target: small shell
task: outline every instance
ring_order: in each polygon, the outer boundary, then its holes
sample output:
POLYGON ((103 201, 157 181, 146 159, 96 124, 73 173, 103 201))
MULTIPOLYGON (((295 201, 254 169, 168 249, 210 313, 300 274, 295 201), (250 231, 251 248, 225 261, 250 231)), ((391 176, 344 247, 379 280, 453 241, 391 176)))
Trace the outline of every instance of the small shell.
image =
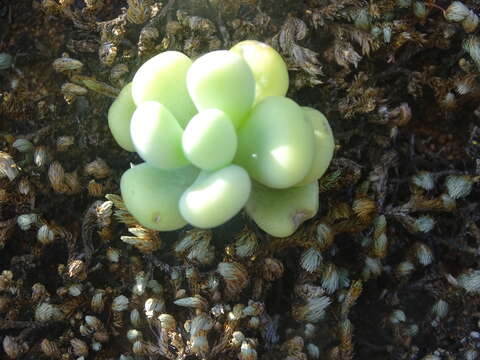
POLYGON ((48 171, 48 177, 51 185, 55 192, 62 193, 66 192, 68 190, 64 183, 65 172, 62 166, 58 161, 55 161, 51 163, 51 164, 48 171))
POLYGON ((79 179, 76 171, 68 173, 65 173, 65 175, 64 182, 68 189, 67 193, 70 194, 74 194, 79 193, 82 189, 82 187, 79 181, 79 179))
POLYGON ((462 25, 464 29, 467 33, 471 33, 475 31, 476 30, 478 26, 479 20, 478 16, 472 11, 470 11, 468 16, 462 21, 462 25))
POLYGON ((176 298, 174 299, 181 299, 186 297, 187 291, 184 289, 180 289, 178 290, 177 290, 174 297, 176 298))
POLYGON ((101 343, 105 343, 109 341, 109 336, 108 332, 104 329, 98 331, 96 331, 93 336, 96 341, 101 343))
POLYGON ((148 23, 140 32, 139 40, 137 45, 138 47, 138 56, 143 57, 148 57, 152 54, 158 53, 157 46, 157 39, 160 35, 158 29, 154 26, 148 23))
POLYGON ((429 247, 422 243, 417 242, 414 247, 415 249, 415 255, 418 261, 421 265, 426 266, 432 263, 433 259, 433 254, 429 247))
POLYGON ((121 295, 114 298, 112 304, 112 310, 116 312, 118 312, 125 311, 128 307, 129 303, 129 299, 123 295, 121 295))
POLYGON ((47 356, 52 358, 56 358, 60 356, 60 352, 57 345, 55 341, 50 341, 50 340, 46 338, 44 339, 43 339, 40 345, 42 352, 47 356))
POLYGON ((238 355, 238 359, 241 360, 256 360, 257 358, 257 353, 254 347, 254 346, 253 342, 249 341, 243 341, 240 349, 240 353, 238 355))
POLYGON ((444 14, 445 18, 449 21, 456 22, 460 22, 466 19, 469 14, 469 9, 462 2, 458 1, 453 1, 448 7, 445 11, 444 14))
POLYGON ((234 347, 240 347, 241 343, 245 340, 245 338, 244 334, 240 331, 236 331, 232 333, 231 343, 232 343, 234 347))
POLYGON ((407 8, 411 6, 412 0, 397 0, 396 2, 398 7, 399 6, 401 8, 407 8))
POLYGON ((214 324, 212 319, 207 315, 204 313, 200 313, 200 314, 194 317, 189 324, 189 330, 191 337, 196 336, 201 334, 212 329, 214 324))
POLYGON ((161 298, 149 298, 145 301, 144 306, 144 311, 147 318, 150 319, 154 317, 156 318, 160 312, 161 314, 165 309, 165 303, 163 299, 161 298))
POLYGON ((404 312, 401 310, 397 309, 393 311, 390 316, 389 319, 392 324, 396 324, 407 321, 406 320, 406 316, 404 312))
POLYGON ((294 306, 292 311, 294 318, 298 321, 304 321, 310 323, 315 323, 324 317, 325 313, 325 309, 331 304, 331 299, 325 296, 309 298, 305 304, 303 304, 294 306))
POLYGON ((139 46, 147 46, 155 41, 160 35, 159 31, 158 30, 155 26, 147 24, 147 25, 143 27, 140 33, 139 40, 139 46))
POLYGON ((98 222, 101 227, 105 227, 110 225, 111 223, 111 217, 113 212, 112 210, 113 202, 111 201, 104 201, 103 203, 96 207, 96 212, 98 220, 98 222))
POLYGON ((320 357, 320 350, 317 345, 316 345, 312 343, 308 343, 306 347, 309 358, 314 359, 319 359, 320 357))
POLYGON ((55 233, 47 224, 41 226, 38 230, 37 235, 37 240, 44 245, 52 244, 55 238, 55 233))
POLYGON ((103 325, 101 321, 97 317, 89 315, 86 315, 85 317, 85 321, 88 326, 94 330, 99 330, 103 328, 103 325))
POLYGON ((88 91, 87 89, 83 87, 73 83, 67 82, 62 85, 61 90, 62 94, 66 96, 81 96, 86 95, 88 91))
POLYGON ((10 336, 5 336, 3 340, 3 349, 9 358, 14 359, 15 359, 21 356, 24 352, 28 350, 28 347, 26 343, 24 343, 20 345, 14 337, 10 336))
POLYGON ((57 306, 44 302, 42 303, 36 307, 35 312, 35 320, 41 322, 45 322, 55 320, 59 320, 63 318, 63 313, 57 306))
POLYGON ((163 288, 161 284, 156 280, 154 279, 152 279, 148 281, 147 287, 155 294, 162 294, 163 292, 163 288))
POLYGON ((207 337, 204 335, 199 335, 195 336, 191 336, 191 351, 195 354, 200 356, 205 359, 205 355, 208 353, 209 349, 209 345, 207 337))
POLYGON ((133 344, 132 349, 133 353, 138 356, 155 356, 157 357, 160 352, 158 346, 150 342, 142 341, 143 340, 138 340, 133 344))
MULTIPOLYGON (((84 272, 85 268, 85 264, 82 260, 78 259, 69 262, 68 265, 68 274, 70 278, 73 278, 78 277, 84 272)), ((93 303, 92 306, 93 308, 93 303)))
POLYGON ((84 357, 88 356, 89 349, 87 344, 83 341, 77 338, 73 338, 70 342, 73 352, 76 356, 84 356, 84 357))
POLYGON ((70 39, 66 45, 69 50, 73 52, 78 52, 93 53, 97 51, 98 44, 96 41, 86 40, 76 40, 70 39))
POLYGON ((375 277, 380 275, 383 269, 382 266, 380 259, 368 257, 368 255, 365 259, 365 261, 364 268, 362 274, 365 280, 367 280, 372 277, 375 277))
POLYGON ((106 252, 107 258, 110 262, 117 263, 119 262, 120 254, 120 250, 115 248, 109 247, 106 252))
POLYGON ((428 10, 426 5, 424 1, 415 1, 413 5, 413 11, 415 16, 421 20, 425 20, 428 15, 428 10))
POLYGON ((355 214, 356 215, 357 215, 360 220, 366 223, 371 219, 373 213, 377 210, 376 206, 376 202, 374 200, 367 197, 362 197, 355 199, 352 205, 352 209, 355 214))
POLYGON ((448 193, 451 198, 456 199, 462 198, 468 196, 472 190, 474 181, 471 177, 467 176, 459 175, 451 175, 446 178, 445 183, 448 193))
POLYGON ((369 12, 367 8, 362 8, 355 14, 354 21, 354 25, 358 28, 367 31, 369 30, 372 24, 369 12))
POLYGON ((0 313, 5 313, 8 309, 11 302, 10 298, 9 298, 5 296, 0 296, 0 313))
POLYGON ((11 182, 12 181, 14 180, 18 174, 18 170, 16 165, 13 159, 8 153, 2 152, 0 150, 0 178, 7 176, 11 182))
POLYGON ((317 327, 313 324, 307 323, 304 328, 304 337, 307 339, 311 339, 315 336, 317 331, 317 327))
POLYGON ((136 341, 143 340, 143 335, 141 331, 134 329, 129 329, 126 335, 127 338, 132 344, 136 342, 136 341))
POLYGON ((80 61, 72 58, 66 57, 62 57, 55 60, 52 64, 56 72, 64 72, 76 70, 80 69, 83 67, 83 63, 80 61))
POLYGON ((95 78, 84 76, 77 75, 72 77, 72 81, 74 81, 83 85, 89 89, 102 95, 110 97, 115 99, 120 92, 120 90, 105 83, 97 80, 95 78))
POLYGON ((468 52, 472 59, 480 69, 480 39, 476 36, 470 36, 463 42, 463 46, 464 50, 468 52))
POLYGON ((456 103, 456 98, 453 92, 448 92, 441 101, 440 105, 447 109, 451 109, 455 108, 457 101, 456 103))
POLYGON ((49 159, 47 148, 44 146, 39 146, 35 148, 34 155, 34 164, 38 167, 42 167, 46 165, 48 163, 49 159))
POLYGON ((428 191, 432 190, 435 186, 435 180, 433 174, 429 172, 425 171, 420 171, 414 175, 410 178, 411 182, 416 186, 427 191, 428 191))
POLYGON ((339 285, 339 275, 336 266, 332 263, 328 263, 324 268, 322 272, 322 276, 321 278, 322 282, 322 286, 328 294, 330 294, 334 293, 337 289, 339 285))
POLYGON ((308 272, 312 273, 316 271, 321 263, 322 259, 321 253, 316 249, 314 248, 308 248, 302 255, 300 260, 300 264, 302 268, 308 272))
POLYGON ((56 293, 58 296, 63 298, 64 297, 68 294, 68 288, 64 286, 57 288, 56 293))
POLYGON ((13 147, 20 152, 24 153, 29 152, 32 150, 33 150, 33 145, 29 140, 20 138, 18 139, 16 139, 12 145, 12 147, 13 147))
POLYGON ((435 221, 432 217, 427 215, 425 215, 418 217, 415 221, 415 228, 420 232, 427 233, 431 231, 434 227, 435 225, 435 221))
POLYGON ((21 195, 27 195, 31 193, 32 189, 32 187, 30 183, 26 178, 22 178, 19 182, 17 187, 18 191, 21 195))
POLYGON ((413 263, 406 261, 404 261, 397 265, 396 269, 395 270, 396 273, 398 277, 407 276, 412 273, 415 269, 415 267, 413 263))
POLYGON ((66 151, 74 142, 74 137, 72 136, 61 136, 57 139, 56 144, 57 151, 62 152, 66 151))
POLYGON ((38 222, 39 218, 38 214, 30 213, 32 214, 25 214, 18 216, 17 220, 17 224, 18 224, 21 230, 25 231, 29 230, 32 226, 38 222))
POLYGON ((140 313, 137 309, 133 309, 130 313, 130 320, 131 324, 135 327, 140 328, 142 324, 142 321, 140 313))
POLYGON ((160 322, 162 329, 164 329, 168 331, 170 331, 174 330, 176 326, 176 322, 174 317, 172 315, 168 314, 161 314, 158 318, 158 319, 160 322))
POLYGON ((104 65, 108 66, 112 66, 115 61, 116 57, 117 57, 118 49, 113 43, 109 42, 104 42, 104 43, 100 45, 98 52, 100 60, 104 65))
POLYGON ((138 226, 136 227, 127 229, 135 236, 121 236, 121 240, 126 243, 134 246, 142 252, 148 253, 158 249, 161 244, 161 242, 156 232, 138 226))
POLYGON ((92 295, 91 304, 92 310, 97 313, 101 313, 103 310, 105 303, 106 299, 104 290, 98 290, 98 288, 93 296, 92 295))
POLYGON ((449 307, 449 304, 445 301, 441 299, 440 299, 433 305, 431 310, 433 315, 438 319, 442 319, 443 318, 447 315, 449 307))
POLYGON ((7 202, 9 199, 9 195, 8 191, 4 189, 0 189, 0 204, 3 203, 7 202))
POLYGON ((478 270, 474 270, 476 271, 471 271, 467 273, 462 274, 456 279, 459 286, 466 290, 467 293, 473 293, 478 294, 480 291, 480 271, 478 270))
POLYGON ((87 164, 86 164, 84 169, 86 174, 94 177, 97 179, 102 179, 108 177, 110 173, 110 169, 107 163, 102 159, 98 158, 98 159, 87 164))
POLYGON ((103 186, 102 184, 95 181, 96 180, 91 180, 88 184, 87 186, 88 194, 93 197, 102 197, 103 195, 103 186))
POLYGON ((110 73, 110 79, 114 84, 118 85, 123 86, 123 80, 124 78, 129 72, 128 66, 125 64, 118 64, 114 66, 113 66, 110 73))
POLYGON ((0 291, 4 291, 8 289, 12 286, 13 274, 10 270, 4 270, 0 275, 0 291))
POLYGON ((32 285, 32 295, 31 299, 33 302, 37 302, 38 301, 44 297, 48 295, 46 288, 43 284, 39 283, 36 283, 32 285))
POLYGON ((68 294, 71 296, 76 297, 81 295, 83 290, 83 286, 80 284, 74 284, 68 287, 68 294))
POLYGON ((1 52, 0 55, 0 70, 5 70, 11 67, 12 63, 12 57, 10 54, 3 52, 1 52))
POLYGON ((242 257, 249 257, 253 255, 258 245, 258 239, 254 233, 247 230, 244 230, 235 237, 235 251, 237 256, 242 257))
POLYGON ((204 309, 206 308, 208 303, 207 302, 204 298, 198 295, 194 297, 188 297, 179 299, 174 301, 174 304, 180 306, 198 309, 204 309))
POLYGON ((243 314, 247 316, 260 316, 264 311, 264 304, 261 302, 257 302, 250 300, 248 302, 248 306, 243 309, 243 314))
POLYGON ((282 277, 284 271, 284 267, 281 261, 277 259, 273 258, 265 258, 264 263, 262 269, 262 275, 265 280, 269 281, 273 281, 278 279, 282 277))
POLYGON ((222 276, 226 284, 226 293, 230 296, 234 296, 242 291, 242 289, 246 287, 249 281, 249 277, 247 269, 243 265, 239 263, 229 262, 223 262, 218 264, 217 269, 218 273, 222 276))

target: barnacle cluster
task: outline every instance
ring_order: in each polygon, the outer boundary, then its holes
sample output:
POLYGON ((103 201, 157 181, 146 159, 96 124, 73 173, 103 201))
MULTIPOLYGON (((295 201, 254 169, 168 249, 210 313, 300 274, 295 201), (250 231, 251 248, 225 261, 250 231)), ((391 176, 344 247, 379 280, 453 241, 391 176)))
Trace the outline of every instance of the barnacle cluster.
POLYGON ((415 0, 310 0, 301 2, 282 0, 126 0, 122 2, 101 0, 22 0, 0 3, 0 359, 191 359, 291 359, 422 359, 479 359, 480 228, 479 203, 480 161, 479 90, 480 39, 478 33, 479 1, 415 0), (250 218, 239 216, 214 229, 191 228, 161 233, 144 227, 131 215, 120 196, 119 178, 129 163, 139 163, 139 157, 116 146, 104 116, 113 101, 143 63, 163 51, 178 51, 193 59, 248 39, 266 42, 285 59, 291 81, 287 96, 300 104, 323 110, 335 132, 336 156, 318 183, 319 212, 291 235, 280 239, 263 232, 250 218))

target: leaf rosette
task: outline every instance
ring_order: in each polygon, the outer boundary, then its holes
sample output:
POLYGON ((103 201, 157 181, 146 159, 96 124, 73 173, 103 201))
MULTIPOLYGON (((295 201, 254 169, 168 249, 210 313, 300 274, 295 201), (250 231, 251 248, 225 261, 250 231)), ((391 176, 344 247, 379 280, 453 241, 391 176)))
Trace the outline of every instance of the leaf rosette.
POLYGON ((287 66, 278 52, 264 43, 248 40, 235 45, 232 49, 209 52, 193 61, 183 54, 175 51, 167 51, 153 57, 140 67, 132 81, 124 87, 109 109, 108 121, 113 137, 121 147, 128 151, 136 151, 145 162, 134 166, 124 173, 121 180, 121 192, 126 207, 141 225, 152 230, 167 231, 180 229, 188 223, 199 228, 212 228, 227 222, 245 207, 246 212, 261 228, 272 236, 283 237, 291 235, 304 221, 315 216, 318 209, 318 180, 326 171, 333 155, 334 145, 333 134, 325 116, 317 110, 299 105, 285 96, 288 89, 288 75, 287 66))

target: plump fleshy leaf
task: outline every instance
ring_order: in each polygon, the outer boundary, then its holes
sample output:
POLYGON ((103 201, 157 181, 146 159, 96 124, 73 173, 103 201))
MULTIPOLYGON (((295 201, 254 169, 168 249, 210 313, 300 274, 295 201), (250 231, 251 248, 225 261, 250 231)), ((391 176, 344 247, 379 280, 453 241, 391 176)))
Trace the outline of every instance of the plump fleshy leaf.
POLYGON ((132 96, 137 106, 148 101, 156 101, 167 107, 183 128, 197 111, 188 93, 186 83, 186 76, 192 62, 186 55, 176 51, 165 51, 153 57, 146 62, 139 68, 134 77, 132 83, 132 96))
POLYGON ((319 179, 326 171, 332 159, 334 151, 335 144, 332 131, 327 119, 320 111, 309 107, 302 107, 302 110, 305 115, 305 118, 309 121, 313 128, 313 132, 315 139, 315 147, 313 163, 309 172, 301 182, 296 185, 300 186, 308 184, 319 179))
POLYGON ((237 149, 237 136, 233 125, 229 117, 223 111, 216 109, 208 109, 200 112, 193 117, 185 129, 182 138, 183 151, 190 162, 196 166, 204 170, 214 170, 228 165, 233 159, 237 149))
POLYGON ((131 137, 136 150, 142 159, 151 165, 157 167, 164 169, 175 169, 187 165, 188 161, 183 153, 181 142, 183 131, 177 121, 169 110, 163 105, 157 102, 151 101, 140 104, 132 116, 131 125, 131 137))
POLYGON ((260 228, 269 234, 276 237, 283 237, 290 236, 304 221, 313 217, 318 210, 319 203, 318 192, 318 183, 315 182, 304 186, 294 187, 286 189, 272 189, 257 183, 253 183, 251 195, 245 207, 247 213, 256 223, 260 228))
POLYGON ((255 95, 255 81, 251 69, 243 58, 236 53, 225 50, 218 50, 206 54, 197 59, 188 70, 187 77, 187 85, 189 93, 195 105, 199 111, 213 108, 221 110, 227 114, 231 119, 235 127, 239 127, 244 117, 250 109, 253 103, 255 95))
POLYGON ((278 52, 270 46, 262 42, 251 40, 246 40, 235 45, 230 50, 240 55, 248 64, 251 69, 255 79, 255 104, 269 96, 285 96, 287 92, 289 84, 289 78, 287 66, 278 52))
POLYGON ((135 150, 130 133, 130 126, 131 118, 136 108, 136 106, 133 100, 131 92, 132 84, 130 83, 125 85, 116 99, 111 105, 108 112, 108 122, 111 133, 118 144, 124 149, 131 152, 135 151, 135 150))
POLYGON ((201 172, 196 181, 185 191, 180 200, 180 211, 183 217, 191 224, 200 228, 210 228, 218 226, 226 222, 238 213, 246 203, 250 195, 251 183, 250 179, 246 171, 241 167, 237 165, 231 165, 213 172, 201 172))
POLYGON ((192 184, 198 174, 198 170, 192 166, 190 166, 175 170, 162 170, 144 163, 135 166, 126 171, 122 176, 120 184, 122 198, 127 209, 141 225, 150 229, 160 231, 169 231, 178 229, 186 225, 186 222, 180 214, 178 204, 179 200, 186 188, 192 184))
POLYGON ((244 167, 253 179, 267 186, 274 188, 288 188, 300 182, 308 173, 312 165, 314 150, 314 138, 312 126, 307 122, 301 108, 292 100, 284 97, 272 96, 265 99, 255 106, 238 133, 239 147, 234 161, 244 167))

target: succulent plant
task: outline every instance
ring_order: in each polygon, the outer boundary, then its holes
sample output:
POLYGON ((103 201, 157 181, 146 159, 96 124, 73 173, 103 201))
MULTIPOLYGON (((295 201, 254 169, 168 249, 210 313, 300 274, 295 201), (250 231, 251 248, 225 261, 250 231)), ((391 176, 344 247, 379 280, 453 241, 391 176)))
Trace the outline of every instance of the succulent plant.
POLYGON ((282 58, 270 45, 248 39, 236 45, 230 50, 219 50, 208 53, 193 61, 181 52, 169 51, 158 54, 141 66, 130 83, 125 86, 110 108, 108 118, 110 129, 116 141, 125 150, 136 151, 145 162, 126 171, 121 179, 121 193, 127 208, 142 226, 159 231, 177 230, 188 223, 199 228, 211 228, 221 225, 233 217, 245 206, 248 215, 265 231, 274 236, 283 237, 291 235, 303 221, 314 216, 318 209, 318 180, 325 172, 333 156, 334 142, 331 129, 325 116, 317 110, 301 106, 285 96, 288 89, 288 70, 282 58))

